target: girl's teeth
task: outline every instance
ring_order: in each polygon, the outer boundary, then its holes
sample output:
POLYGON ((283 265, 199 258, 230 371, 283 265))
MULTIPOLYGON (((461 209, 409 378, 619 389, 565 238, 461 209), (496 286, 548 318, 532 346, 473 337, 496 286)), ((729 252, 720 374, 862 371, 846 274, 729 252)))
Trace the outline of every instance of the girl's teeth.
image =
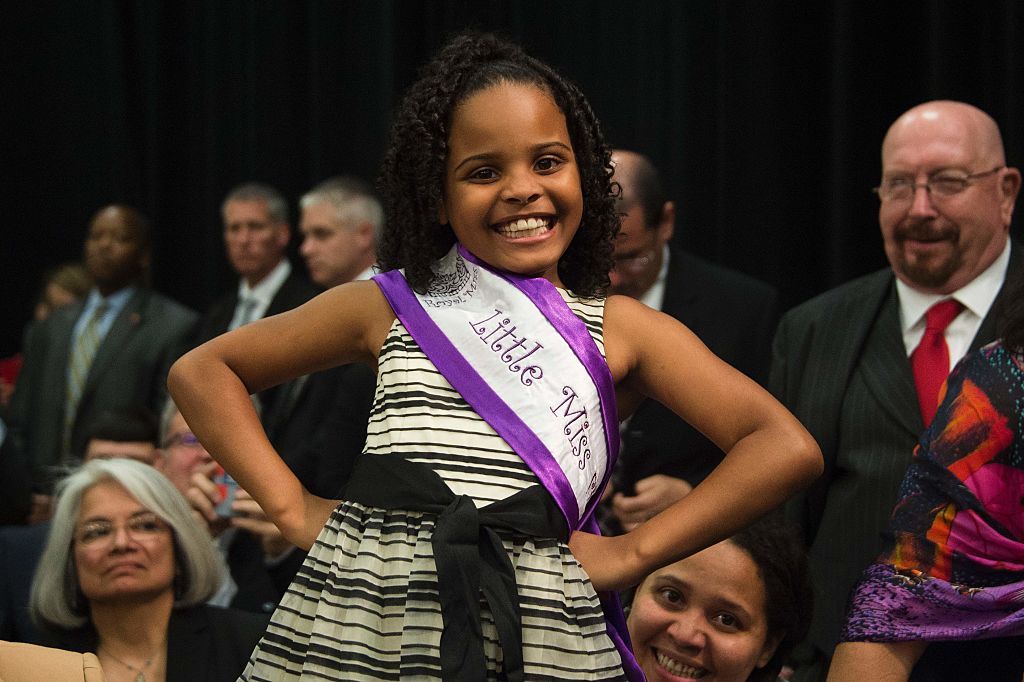
POLYGON ((544 233, 547 229, 549 223, 547 218, 528 218, 526 219, 520 219, 509 223, 498 228, 499 232, 506 236, 522 237, 537 236, 544 233))

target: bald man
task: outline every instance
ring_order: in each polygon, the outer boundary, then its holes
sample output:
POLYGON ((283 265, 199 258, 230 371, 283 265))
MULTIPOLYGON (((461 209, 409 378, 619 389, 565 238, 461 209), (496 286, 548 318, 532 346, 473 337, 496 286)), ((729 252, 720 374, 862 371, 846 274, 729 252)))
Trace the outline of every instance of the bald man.
POLYGON ((985 112, 961 102, 939 101, 922 104, 901 115, 887 132, 882 146, 879 221, 889 268, 847 283, 793 309, 782 318, 774 343, 770 385, 775 393, 809 429, 823 450, 826 468, 822 477, 789 508, 805 531, 816 588, 815 615, 806 651, 808 662, 796 679, 822 679, 842 626, 848 594, 862 572, 883 549, 882 535, 917 441, 934 411, 937 388, 916 369, 928 357, 926 374, 938 372, 938 383, 965 354, 995 339, 1000 293, 1006 280, 1024 273, 1020 246, 1009 239, 1011 219, 1022 176, 1017 169, 1007 167, 998 126, 985 112), (930 343, 939 355, 924 349, 930 343))
MULTIPOLYGON (((12 439, 31 465, 34 491, 41 495, 47 494, 61 467, 73 464, 86 445, 86 426, 104 411, 143 407, 158 413, 166 394, 166 371, 193 334, 197 313, 148 288, 152 233, 147 219, 133 207, 113 204, 98 211, 90 222, 84 246, 84 261, 95 286, 84 300, 54 311, 45 321, 33 326, 26 340, 24 366, 12 398, 9 425, 12 439)), ((46 499, 37 497, 35 509, 46 509, 46 499)))

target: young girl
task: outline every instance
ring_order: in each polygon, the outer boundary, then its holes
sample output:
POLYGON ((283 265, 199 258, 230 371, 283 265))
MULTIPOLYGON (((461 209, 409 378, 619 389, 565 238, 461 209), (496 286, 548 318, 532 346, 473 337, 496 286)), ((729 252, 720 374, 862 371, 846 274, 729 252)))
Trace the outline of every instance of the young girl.
POLYGON ((653 570, 725 538, 810 482, 822 466, 815 443, 793 417, 756 385, 718 360, 683 325, 628 298, 602 300, 617 223, 608 151, 590 107, 579 91, 544 64, 492 36, 462 36, 449 43, 427 67, 400 107, 380 179, 389 213, 380 255, 384 275, 332 289, 299 309, 237 329, 191 352, 174 365, 169 389, 195 433, 291 540, 311 551, 242 678, 273 681, 307 675, 341 679, 578 680, 641 679, 614 606, 600 603, 597 592, 625 588, 653 570), (295 376, 355 360, 377 366, 378 383, 365 452, 339 502, 310 496, 270 447, 247 395, 295 376), (628 535, 607 539, 582 531, 604 486, 618 446, 617 423, 648 394, 692 422, 729 453, 717 470, 690 495, 628 535))

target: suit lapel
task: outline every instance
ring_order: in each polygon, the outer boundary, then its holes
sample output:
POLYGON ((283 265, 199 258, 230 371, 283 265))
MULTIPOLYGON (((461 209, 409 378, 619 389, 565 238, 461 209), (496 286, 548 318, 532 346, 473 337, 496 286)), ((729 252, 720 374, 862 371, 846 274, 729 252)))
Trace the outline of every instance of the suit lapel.
POLYGON ((999 332, 998 324, 1007 302, 1004 299, 1008 283, 1011 287, 1018 277, 1024 276, 1024 258, 1021 254, 1021 250, 1016 242, 1012 242, 1010 258, 1004 282, 991 307, 983 320, 975 337, 971 343, 968 352, 973 352, 996 339, 999 332))
MULTIPOLYGON (((661 311, 688 326, 693 326, 692 319, 700 296, 699 287, 694 285, 690 278, 682 257, 673 249, 670 253, 669 269, 666 276, 663 301, 661 311)), ((643 400, 630 419, 630 428, 642 430, 648 427, 648 422, 659 414, 653 400, 643 400)))
POLYGON ((214 318, 212 333, 209 339, 226 332, 232 321, 238 302, 237 286, 233 293, 224 300, 224 304, 217 312, 214 318))
POLYGON ((282 283, 272 298, 263 316, 268 317, 287 311, 291 306, 290 304, 291 292, 296 274, 294 269, 282 283))
POLYGON ((870 276, 849 294, 829 302, 828 306, 814 322, 814 334, 820 336, 820 340, 814 342, 807 356, 801 359, 806 370, 800 369, 800 373, 813 372, 813 380, 799 382, 800 389, 791 397, 795 413, 800 415, 809 431, 815 435, 825 456, 826 476, 819 477, 817 485, 823 497, 837 450, 842 405, 852 373, 861 355, 869 333, 892 286, 893 276, 889 269, 870 276))
POLYGON ((912 374, 903 341, 899 317, 899 305, 895 288, 892 287, 868 338, 860 364, 863 379, 882 409, 890 414, 915 438, 923 431, 924 425, 921 417, 912 374))
POLYGON ((671 250, 668 270, 665 283, 662 311, 674 318, 685 321, 691 318, 700 294, 699 287, 689 280, 689 275, 683 258, 677 251, 671 250))
POLYGON ((54 326, 51 336, 53 340, 52 357, 54 361, 60 364, 64 371, 61 373, 62 383, 59 394, 63 403, 63 398, 66 385, 67 370, 70 360, 71 347, 75 324, 83 312, 85 305, 84 300, 70 305, 65 314, 55 313, 46 322, 54 326))
MULTIPOLYGON (((891 287, 872 330, 861 360, 861 368, 865 382, 883 409, 890 414, 915 438, 925 429, 920 413, 913 378, 902 337, 899 315, 899 304, 895 286, 891 287)), ((997 322, 1001 312, 1002 289, 982 323, 969 348, 972 352, 995 339, 997 332, 997 322)), ((1024 270, 1024 260, 1015 244, 1011 248, 1011 257, 1003 288, 1024 270)))
POLYGON ((94 389, 99 377, 103 376, 109 365, 119 357, 124 346, 143 322, 142 312, 147 296, 144 290, 138 290, 127 302, 113 323, 100 345, 92 362, 83 391, 83 398, 94 389))
POLYGON ((188 680, 192 682, 198 682, 209 679, 211 670, 216 669, 216 664, 209 659, 210 641, 210 629, 202 605, 173 611, 170 618, 168 628, 167 663, 167 680, 188 680))

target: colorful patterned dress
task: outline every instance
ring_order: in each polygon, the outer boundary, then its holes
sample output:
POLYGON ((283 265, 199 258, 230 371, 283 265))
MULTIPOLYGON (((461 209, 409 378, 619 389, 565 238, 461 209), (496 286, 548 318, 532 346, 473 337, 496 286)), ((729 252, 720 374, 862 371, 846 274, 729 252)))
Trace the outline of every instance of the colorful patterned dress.
MULTIPOLYGON (((306 679, 342 680, 441 679, 439 645, 442 627, 435 557, 431 542, 437 516, 429 513, 381 509, 346 501, 336 508, 282 601, 241 679, 255 681, 306 679)), ((377 388, 364 457, 401 457, 430 467, 456 494, 469 496, 479 509, 539 484, 532 471, 446 381, 397 319, 380 352, 377 388)), ((620 656, 608 635, 601 605, 588 578, 564 542, 556 539, 524 537, 506 533, 501 540, 514 568, 522 620, 522 646, 525 680, 624 680, 620 656)), ((504 679, 502 651, 489 607, 481 600, 481 618, 488 679, 504 679)), ((568 305, 585 324, 602 353, 603 300, 582 300, 560 290, 568 305)))
POLYGON ((847 641, 967 640, 1024 635, 1024 415, 1024 360, 996 342, 965 358, 948 377, 946 395, 930 428, 925 432, 904 479, 888 530, 888 551, 866 571, 854 592, 842 640, 847 641))

